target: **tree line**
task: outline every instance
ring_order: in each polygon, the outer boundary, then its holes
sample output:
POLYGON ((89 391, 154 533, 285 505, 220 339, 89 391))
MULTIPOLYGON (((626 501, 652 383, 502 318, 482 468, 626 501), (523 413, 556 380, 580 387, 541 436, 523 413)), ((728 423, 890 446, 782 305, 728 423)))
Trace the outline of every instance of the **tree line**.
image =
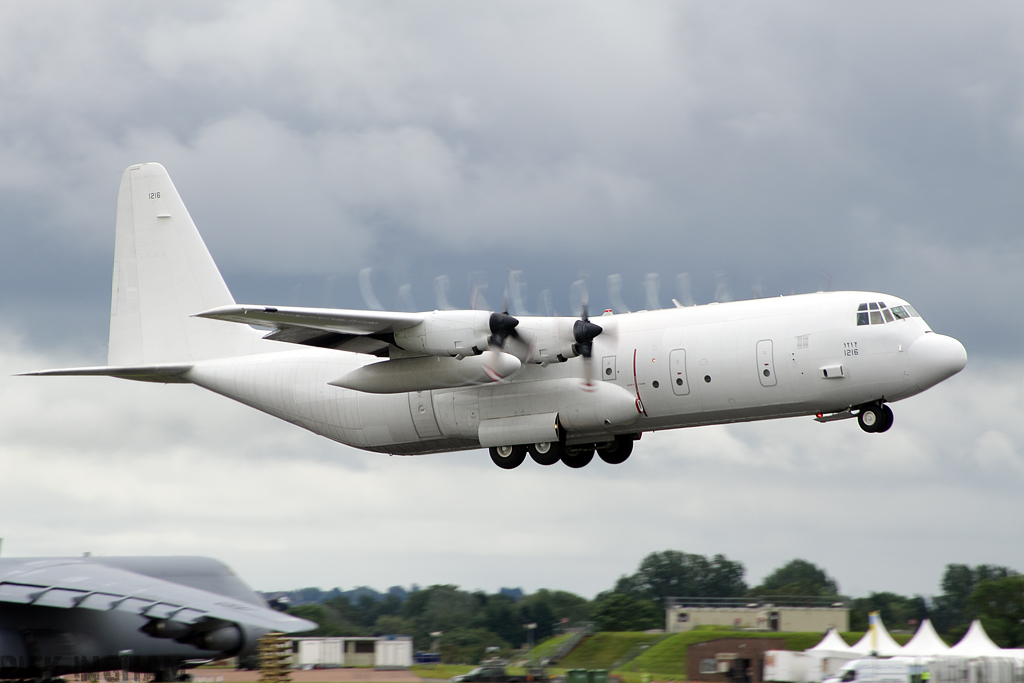
MULTIPOLYGON (((444 662, 477 662, 489 647, 507 649, 523 647, 531 637, 538 643, 565 628, 591 621, 601 631, 634 631, 665 628, 664 608, 667 597, 841 596, 839 584, 821 568, 803 559, 793 559, 772 572, 759 584, 750 588, 744 580, 745 566, 720 554, 709 557, 669 549, 646 556, 633 574, 620 577, 613 587, 590 600, 566 591, 540 590, 528 595, 517 589, 503 589, 495 593, 465 591, 454 585, 402 588, 396 586, 383 593, 364 587, 345 592, 335 589, 326 593, 312 587, 284 594, 294 603, 288 612, 316 622, 320 627, 309 635, 343 636, 398 634, 413 635, 416 650, 439 649, 444 662)), ((851 630, 865 631, 869 613, 877 610, 890 630, 914 630, 924 618, 930 618, 938 631, 950 640, 959 639, 974 618, 979 618, 994 641, 1005 647, 1024 646, 1024 577, 1008 567, 990 565, 947 564, 938 595, 930 597, 877 592, 850 601, 851 630)))

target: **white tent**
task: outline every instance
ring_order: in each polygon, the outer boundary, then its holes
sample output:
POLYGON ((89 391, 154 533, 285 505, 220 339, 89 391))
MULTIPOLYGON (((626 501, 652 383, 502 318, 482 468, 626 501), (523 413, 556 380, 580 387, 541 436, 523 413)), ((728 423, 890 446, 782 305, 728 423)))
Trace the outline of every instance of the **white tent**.
POLYGON ((875 618, 873 627, 875 631, 874 638, 870 627, 863 637, 852 647, 854 651, 863 655, 869 655, 873 652, 882 657, 897 656, 902 654, 902 647, 891 638, 880 618, 875 618))
POLYGON ((1003 651, 988 637, 980 621, 976 619, 972 623, 969 629, 962 639, 949 650, 946 654, 965 657, 978 657, 998 655, 1002 655, 1003 651))
POLYGON ((855 652, 839 635, 835 628, 830 628, 821 641, 815 646, 805 651, 805 655, 811 658, 814 663, 810 674, 810 681, 816 682, 837 674, 842 665, 849 661, 860 658, 860 654, 855 652))
POLYGON ((921 624, 915 635, 907 644, 902 647, 901 655, 920 657, 938 656, 949 653, 950 647, 939 637, 929 619, 925 619, 921 624))
POLYGON ((836 653, 841 653, 845 654, 854 653, 854 650, 843 640, 834 627, 829 629, 827 633, 819 643, 805 652, 810 652, 827 654, 836 653))

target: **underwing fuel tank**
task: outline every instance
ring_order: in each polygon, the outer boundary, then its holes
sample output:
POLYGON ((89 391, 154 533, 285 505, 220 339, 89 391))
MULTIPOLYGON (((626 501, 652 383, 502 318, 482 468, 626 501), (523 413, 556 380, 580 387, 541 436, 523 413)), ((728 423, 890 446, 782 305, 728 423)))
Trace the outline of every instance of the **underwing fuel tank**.
POLYGON ((518 372, 522 366, 521 361, 513 355, 498 351, 489 350, 479 355, 466 357, 460 360, 452 357, 431 356, 388 360, 364 366, 328 383, 331 385, 364 392, 381 394, 400 393, 486 384, 503 380, 518 372))

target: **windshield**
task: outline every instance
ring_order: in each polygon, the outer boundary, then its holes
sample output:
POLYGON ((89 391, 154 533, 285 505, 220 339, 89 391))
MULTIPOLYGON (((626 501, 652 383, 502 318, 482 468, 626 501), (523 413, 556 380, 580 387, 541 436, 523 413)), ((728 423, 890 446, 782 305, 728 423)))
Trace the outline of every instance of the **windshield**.
POLYGON ((890 308, 883 302, 868 302, 859 304, 857 312, 857 325, 878 325, 895 322, 913 317, 920 318, 919 314, 908 303, 890 308))

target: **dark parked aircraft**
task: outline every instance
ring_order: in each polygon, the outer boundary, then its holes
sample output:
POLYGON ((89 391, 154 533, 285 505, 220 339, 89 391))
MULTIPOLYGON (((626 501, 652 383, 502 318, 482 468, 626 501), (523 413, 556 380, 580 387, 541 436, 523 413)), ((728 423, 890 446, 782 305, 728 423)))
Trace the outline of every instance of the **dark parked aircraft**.
POLYGON ((155 674, 157 681, 177 680, 180 670, 228 656, 253 657, 259 638, 269 632, 296 632, 314 629, 316 624, 273 610, 221 561, 202 557, 85 557, 67 558, 0 558, 0 679, 47 679, 69 674, 120 670, 155 674))

